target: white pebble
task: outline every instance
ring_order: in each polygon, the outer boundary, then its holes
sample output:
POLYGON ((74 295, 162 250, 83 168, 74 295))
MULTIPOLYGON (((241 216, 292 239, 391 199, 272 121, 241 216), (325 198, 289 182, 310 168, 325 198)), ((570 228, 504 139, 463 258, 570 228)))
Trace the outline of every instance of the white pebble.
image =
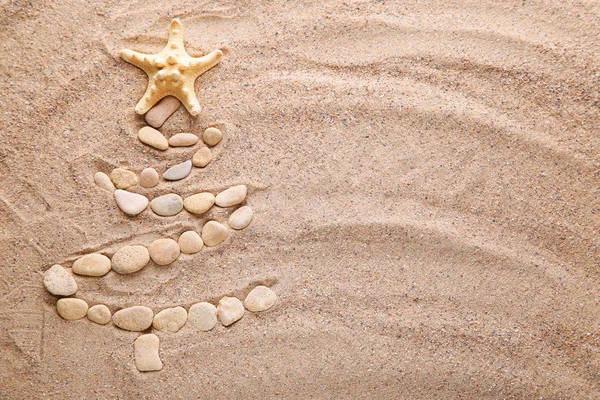
POLYGON ((138 138, 144 143, 159 150, 166 150, 169 146, 168 141, 161 132, 149 126, 145 126, 139 130, 138 134, 138 138))
POLYGON ((198 167, 203 168, 211 162, 213 157, 212 156, 211 150, 207 147, 201 147, 194 155, 192 161, 194 166, 198 167))
POLYGON ((166 170, 162 175, 164 179, 172 181, 180 180, 188 176, 191 171, 192 165, 192 160, 188 160, 184 162, 176 165, 166 170))
POLYGON ((111 317, 111 313, 107 306, 102 304, 98 304, 89 308, 87 312, 87 316, 89 320, 98 324, 104 325, 110 322, 111 317))
POLYGON ((162 216, 173 216, 177 214, 182 211, 183 207, 183 199, 179 195, 171 193, 166 195, 160 196, 154 199, 150 202, 150 206, 155 213, 162 216))
POLYGON ((208 221, 204 226, 202 230, 202 239, 205 245, 209 247, 214 247, 221 243, 226 239, 228 235, 228 231, 227 227, 215 221, 208 221))
POLYGON ((276 294, 269 288, 265 286, 257 286, 249 293, 244 301, 244 305, 247 310, 254 312, 258 312, 267 310, 272 307, 275 303, 277 298, 276 294))
POLYGON ((134 363, 136 368, 141 372, 157 371, 161 370, 163 365, 159 356, 159 349, 160 339, 154 334, 145 334, 138 337, 134 342, 134 363))
POLYGON ((147 329, 152 325, 154 314, 150 308, 145 306, 134 306, 117 311, 112 318, 114 324, 121 329, 132 331, 142 331, 147 329))
POLYGON ((126 189, 130 187, 138 184, 138 178, 136 174, 132 171, 122 168, 116 168, 111 172, 110 179, 118 189, 126 189))
POLYGON ((199 138, 195 135, 191 133, 179 133, 172 136, 169 140, 169 145, 175 147, 183 147, 192 146, 197 143, 199 138))
POLYGON ((245 199, 247 195, 247 187, 244 185, 238 185, 229 188, 218 194, 215 199, 215 204, 220 207, 228 207, 242 203, 245 199))
POLYGON ((164 266, 172 263, 179 257, 180 253, 180 248, 177 242, 172 239, 168 238, 164 238, 156 240, 150 244, 148 248, 151 259, 158 265, 164 266))
POLYGON ((108 192, 112 193, 115 191, 115 187, 111 180, 110 179, 105 173, 101 172, 97 172, 94 176, 94 180, 97 186, 104 190, 108 191, 108 192))
POLYGON ((139 184, 143 187, 146 188, 150 188, 156 186, 159 182, 159 177, 158 173, 155 169, 151 168, 145 168, 140 174, 139 180, 139 184))
POLYGON ((147 123, 151 126, 155 128, 161 127, 164 123, 179 107, 181 103, 178 99, 172 96, 167 96, 162 99, 148 111, 145 115, 145 119, 147 123))
POLYGON ((88 305, 84 300, 76 298, 62 298, 58 300, 56 307, 57 307, 57 311, 61 317, 67 320, 77 320, 85 317, 87 313, 88 309, 88 305))
POLYGON ((215 196, 211 193, 206 192, 202 193, 198 193, 188 197, 184 201, 184 206, 186 210, 194 214, 202 214, 209 210, 214 204, 215 196))
POLYGON ((247 206, 243 206, 238 209, 233 213, 230 216, 228 220, 228 225, 232 228, 238 230, 244 229, 249 225, 252 220, 254 214, 252 209, 247 206))
POLYGON ((178 242, 181 252, 187 254, 193 254, 199 252, 203 246, 203 242, 200 236, 197 232, 193 231, 186 231, 179 237, 178 242))
POLYGON ((218 129, 214 127, 209 127, 204 131, 203 136, 203 142, 210 146, 214 146, 220 142, 222 138, 222 132, 218 129))
POLYGON ((112 258, 112 269, 119 274, 130 274, 138 271, 145 267, 149 263, 150 259, 149 251, 145 246, 139 245, 131 245, 127 246, 124 246, 115 253, 112 258))
POLYGON ((106 274, 110 271, 111 267, 111 260, 107 257, 101 254, 93 253, 82 256, 73 263, 72 268, 73 273, 80 275, 83 275, 97 277, 102 276, 106 274))
POLYGON ((241 301, 235 297, 223 297, 219 302, 217 309, 217 315, 220 322, 225 326, 229 326, 243 317, 245 312, 244 307, 241 301))
POLYGON ((144 211, 148 204, 148 199, 144 196, 139 194, 133 193, 123 190, 117 189, 114 194, 116 202, 120 209, 125 213, 129 215, 134 216, 139 214, 144 211))
POLYGON ((188 316, 188 322, 193 326, 198 329, 202 331, 209 331, 214 328, 217 322, 217 308, 213 305, 209 303, 205 302, 201 302, 193 305, 190 308, 188 316))
POLYGON ((78 287, 76 282, 72 275, 64 268, 58 264, 53 266, 44 273, 44 285, 48 292, 54 295, 61 296, 69 296, 75 294, 77 291, 78 287))
POLYGON ((185 324, 187 320, 187 314, 186 310, 182 307, 178 306, 173 308, 168 308, 161 311, 154 316, 153 325, 155 329, 163 331, 167 331, 175 333, 181 329, 185 324))

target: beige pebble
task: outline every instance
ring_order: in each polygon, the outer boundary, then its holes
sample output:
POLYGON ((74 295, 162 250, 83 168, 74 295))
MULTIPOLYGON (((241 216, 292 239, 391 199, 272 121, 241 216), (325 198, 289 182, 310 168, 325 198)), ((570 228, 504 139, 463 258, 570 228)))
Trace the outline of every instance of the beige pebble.
POLYGON ((203 136, 203 142, 210 146, 214 146, 216 145, 221 141, 222 137, 222 132, 218 129, 214 127, 209 127, 204 131, 203 136))
POLYGON ((106 274, 110 271, 111 267, 111 260, 107 257, 101 254, 93 253, 82 256, 73 263, 72 268, 73 273, 80 275, 92 276, 97 277, 102 276, 106 274))
POLYGON ((120 310, 115 313, 112 318, 114 324, 121 329, 132 331, 142 331, 147 329, 152 325, 154 314, 150 308, 145 306, 134 306, 120 310))
POLYGON ((102 304, 98 304, 89 308, 87 312, 87 316, 89 320, 98 324, 104 325, 110 322, 111 317, 111 313, 109 309, 106 305, 102 304))
POLYGON ((161 311, 154 316, 153 325, 154 328, 161 331, 167 331, 175 333, 181 329, 185 324, 187 320, 187 311, 182 307, 178 306, 173 308, 168 308, 161 311))
POLYGON ((238 209, 233 213, 232 213, 228 219, 228 225, 232 228, 238 230, 246 228, 252 220, 254 214, 252 209, 247 206, 243 206, 238 209))
POLYGON ((193 165, 197 167, 203 168, 211 162, 213 157, 211 151, 208 147, 201 147, 194 155, 192 161, 193 165))
POLYGON ((112 193, 115 191, 115 187, 111 180, 110 179, 105 173, 101 172, 96 172, 94 176, 94 180, 97 186, 104 190, 108 191, 108 192, 112 193))
POLYGON ((181 103, 178 99, 172 96, 167 96, 162 99, 145 114, 145 119, 148 124, 149 125, 155 128, 160 128, 164 123, 179 107, 181 103))
POLYGON ((138 138, 144 143, 159 150, 166 150, 169 146, 168 141, 164 135, 159 131, 149 126, 145 126, 140 129, 138 133, 138 138))
POLYGON ((214 204, 215 197, 212 193, 204 192, 187 197, 184 201, 184 206, 186 210, 194 214, 202 214, 209 210, 214 204))
POLYGON ((265 286, 257 286, 249 293, 244 301, 244 305, 247 310, 254 312, 258 312, 267 310, 272 307, 275 303, 277 298, 276 294, 269 288, 265 286))
POLYGON ((213 305, 209 303, 205 302, 201 302, 193 305, 190 308, 188 316, 188 322, 193 326, 198 329, 202 331, 209 331, 214 328, 217 322, 217 308, 213 305))
POLYGON ((187 254, 193 254, 198 252, 202 249, 203 245, 203 241, 198 233, 194 231, 186 231, 179 237, 178 242, 181 252, 187 254))
POLYGON ((244 185, 236 185, 225 190, 217 195, 215 199, 215 204, 220 207, 228 207, 242 203, 245 199, 247 195, 247 187, 244 185))
POLYGON ((167 180, 174 181, 183 179, 189 175, 191 171, 192 165, 192 161, 188 160, 167 169, 163 174, 163 178, 167 180))
POLYGON ((159 239, 152 242, 148 248, 151 259, 158 265, 164 266, 170 264, 175 261, 178 257, 180 253, 180 248, 178 244, 175 240, 168 238, 159 239))
POLYGON ((159 356, 159 349, 160 339, 154 334, 144 334, 135 339, 134 344, 134 363, 136 368, 141 372, 157 371, 161 370, 163 365, 159 356))
POLYGON ((217 309, 217 315, 220 322, 225 326, 229 326, 243 317, 245 312, 244 307, 241 301, 235 297, 223 297, 219 302, 217 309))
POLYGON ((209 247, 214 247, 221 243, 227 238, 228 234, 228 228, 225 226, 215 221, 208 221, 204 226, 202 230, 202 239, 205 245, 209 247))
POLYGON ((122 168, 116 168, 111 172, 110 179, 118 189, 126 189, 130 187, 138 184, 138 178, 136 174, 132 171, 122 168))
POLYGON ((141 173, 139 179, 139 183, 142 187, 147 188, 151 188, 155 186, 159 183, 159 175, 157 171, 155 169, 151 168, 145 168, 141 173))
POLYGON ((88 305, 84 300, 76 298, 62 298, 58 300, 56 305, 58 313, 61 317, 67 320, 77 320, 85 317, 87 313, 88 309, 88 305))
POLYGON ((121 210, 125 213, 129 215, 134 216, 139 214, 146 209, 148 204, 148 200, 145 196, 135 193, 128 192, 128 191, 117 189, 114 194, 116 203, 121 210))
POLYGON ((183 147, 192 146, 197 143, 199 138, 195 134, 189 133, 178 133, 169 138, 169 145, 175 147, 183 147))
POLYGON ((127 246, 124 246, 115 253, 112 258, 112 269, 119 274, 130 274, 138 271, 145 267, 149 263, 150 259, 149 251, 145 246, 139 245, 131 245, 127 246))
POLYGON ((155 213, 161 216, 173 216, 177 214, 182 211, 183 207, 183 199, 179 195, 172 193, 160 196, 154 199, 150 202, 150 206, 155 213))
POLYGON ((57 296, 69 296, 75 294, 78 289, 77 283, 71 274, 63 267, 57 264, 53 266, 44 273, 44 285, 48 292, 57 296))

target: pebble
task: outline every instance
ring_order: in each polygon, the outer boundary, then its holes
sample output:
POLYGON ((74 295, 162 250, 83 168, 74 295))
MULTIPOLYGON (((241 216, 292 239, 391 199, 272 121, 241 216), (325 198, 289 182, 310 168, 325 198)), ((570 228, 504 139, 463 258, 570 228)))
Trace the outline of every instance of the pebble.
POLYGON ((151 188, 155 186, 159 183, 159 176, 156 170, 152 168, 145 168, 141 173, 139 179, 139 183, 142 187, 147 188, 151 188))
POLYGON ((75 261, 72 266, 72 272, 79 275, 83 275, 97 277, 102 276, 106 274, 110 271, 111 267, 111 260, 107 257, 101 254, 95 253, 91 253, 83 256, 75 261))
POLYGON ((112 318, 114 324, 119 328, 130 331, 142 331, 147 329, 152 325, 154 314, 150 308, 145 306, 134 306, 120 310, 115 313, 112 318))
POLYGON ((243 303, 246 309, 253 312, 258 312, 267 310, 272 307, 275 303, 277 299, 276 294, 269 288, 265 286, 257 286, 248 294, 243 303))
POLYGON ((178 257, 180 253, 180 248, 178 244, 175 240, 168 238, 159 239, 152 242, 148 248, 151 259, 158 265, 166 265, 170 264, 175 261, 178 257))
POLYGON ((228 225, 232 228, 238 230, 244 229, 249 225, 252 220, 254 214, 252 209, 248 206, 243 206, 238 209, 233 213, 232 213, 228 219, 228 225))
POLYGON ((144 334, 135 339, 134 344, 134 363, 139 372, 157 371, 161 370, 163 365, 159 356, 159 347, 160 339, 154 334, 144 334))
POLYGON ((132 171, 122 168, 115 168, 111 173, 110 178, 112 182, 119 189, 126 189, 130 187, 138 184, 138 178, 136 174, 132 171))
POLYGON ((144 211, 148 204, 148 199, 144 196, 139 194, 133 193, 123 190, 117 189, 114 194, 116 202, 119 208, 125 213, 129 215, 134 216, 139 214, 144 211))
POLYGON ((110 321, 111 317, 111 313, 109 309, 106 305, 102 304, 98 304, 89 308, 87 312, 87 316, 89 320, 98 324, 105 325, 110 321))
POLYGON ((188 322, 193 326, 198 329, 202 331, 209 331, 214 328, 217 322, 217 308, 213 305, 209 303, 205 302, 201 302, 193 305, 190 308, 188 316, 188 322))
POLYGON ((167 96, 162 99, 145 114, 145 119, 147 123, 151 126, 155 128, 161 127, 164 123, 179 107, 181 103, 178 99, 172 96, 167 96))
POLYGON ((154 199, 150 202, 150 206, 155 213, 162 216, 173 216, 177 214, 182 211, 183 207, 183 199, 179 195, 171 193, 166 195, 160 196, 154 199))
POLYGON ((229 188, 220 193, 216 196, 215 201, 216 205, 220 207, 228 207, 242 203, 246 197, 247 193, 247 187, 244 185, 238 185, 229 188))
POLYGON ((200 236, 197 232, 193 231, 186 231, 179 237, 178 242, 181 252, 187 254, 191 254, 199 252, 203 246, 203 242, 200 236))
POLYGON ((229 326, 243 317, 245 312, 244 307, 241 301, 235 297, 223 297, 219 302, 217 309, 217 315, 220 322, 225 326, 229 326))
POLYGON ((58 300, 56 307, 59 315, 63 318, 67 320, 77 320, 85 317, 87 313, 88 309, 88 304, 84 300, 76 298, 62 298, 58 300))
POLYGON ((201 147, 194 155, 192 161, 194 166, 198 167, 203 168, 211 162, 213 157, 212 156, 211 150, 207 147, 201 147))
POLYGON ((168 141, 170 146, 177 147, 182 147, 193 146, 198 142, 199 138, 195 135, 191 133, 179 133, 172 136, 168 141))
POLYGON ((131 245, 127 246, 124 246, 115 253, 112 258, 112 269, 119 274, 130 274, 138 271, 145 267, 149 263, 150 259, 149 251, 145 246, 139 245, 131 245))
POLYGON ((227 227, 215 221, 208 221, 204 226, 202 230, 202 239, 204 243, 207 247, 211 247, 216 246, 221 243, 226 239, 228 235, 228 231, 227 227))
POLYGON ((111 180, 110 179, 105 173, 101 172, 97 172, 94 176, 94 180, 97 186, 106 191, 111 192, 111 193, 115 191, 115 187, 111 180))
POLYGON ((188 176, 191 171, 192 165, 192 160, 188 160, 184 162, 176 165, 166 170, 163 174, 163 178, 167 180, 173 181, 180 180, 188 176))
POLYGON ((218 129, 214 127, 209 127, 204 131, 203 136, 203 142, 210 146, 214 146, 216 145, 221 141, 222 137, 222 132, 218 129))
POLYGON ((187 311, 182 307, 178 306, 173 308, 168 308, 161 311, 154 316, 153 325, 155 329, 163 331, 167 331, 175 333, 181 329, 185 324, 187 320, 187 311))
POLYGON ((144 143, 159 150, 166 150, 169 146, 168 141, 164 135, 159 131, 149 126, 145 126, 140 129, 138 133, 138 138, 144 143))
POLYGON ((183 204, 186 210, 194 214, 202 214, 209 210, 214 204, 215 196, 211 193, 205 192, 201 193, 195 194, 185 199, 183 204))
POLYGON ((57 264, 53 266, 44 273, 44 285, 48 292, 54 295, 61 296, 69 296, 75 294, 78 289, 77 283, 71 274, 63 267, 57 264))

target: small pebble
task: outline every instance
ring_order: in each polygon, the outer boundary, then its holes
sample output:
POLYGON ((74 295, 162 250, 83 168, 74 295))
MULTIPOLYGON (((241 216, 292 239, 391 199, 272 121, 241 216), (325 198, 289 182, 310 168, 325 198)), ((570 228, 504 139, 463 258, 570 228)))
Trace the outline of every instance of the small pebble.
POLYGON ((204 226, 202 230, 202 239, 205 245, 209 247, 214 247, 221 243, 226 239, 228 235, 228 231, 227 227, 215 221, 208 221, 204 226))
POLYGON ((178 99, 172 96, 167 96, 162 99, 148 111, 145 115, 145 119, 147 123, 151 126, 155 128, 160 128, 164 123, 179 107, 181 103, 178 99))
POLYGON ((145 267, 149 263, 150 259, 149 251, 145 246, 139 245, 131 245, 127 246, 124 246, 115 253, 112 258, 112 269, 119 274, 130 274, 138 271, 145 267))
POLYGON ((211 193, 205 192, 203 193, 198 193, 186 198, 183 203, 186 210, 194 214, 202 214, 209 210, 214 204, 215 196, 211 193))
POLYGON ((64 268, 60 265, 53 265, 53 266, 44 273, 44 285, 48 292, 57 296, 69 296, 75 294, 77 291, 78 287, 76 282, 72 275, 64 268))
POLYGON ((247 206, 243 206, 238 209, 233 213, 230 216, 228 220, 228 225, 232 228, 238 230, 244 229, 249 225, 252 220, 253 216, 253 210, 247 206))
POLYGON ((182 307, 178 306, 173 308, 168 308, 161 311, 154 316, 153 325, 155 329, 163 331, 167 331, 175 333, 181 329, 185 324, 187 320, 187 311, 182 307))
POLYGON ((159 150, 166 150, 169 146, 168 141, 164 135, 159 131, 149 126, 145 126, 140 129, 138 133, 138 138, 144 143, 159 150))
POLYGON ((179 133, 172 136, 168 141, 170 146, 177 147, 183 147, 192 146, 197 143, 199 138, 195 135, 191 133, 179 133))
POLYGON ((157 371, 161 370, 163 365, 159 356, 159 347, 160 339, 154 334, 144 334, 135 339, 134 344, 134 363, 136 368, 141 372, 157 371))
POLYGON ((162 216, 173 216, 177 214, 182 211, 183 207, 183 199, 179 195, 171 193, 166 195, 160 196, 154 199, 150 202, 150 206, 155 213, 162 216))
POLYGON ((203 168, 211 162, 213 157, 212 156, 211 150, 207 147, 201 147, 194 155, 192 161, 194 166, 198 167, 203 168))
POLYGON ((267 310, 272 307, 275 303, 277 298, 276 294, 269 288, 265 286, 257 286, 249 293, 243 303, 246 309, 253 312, 258 312, 267 310))
POLYGON ((116 202, 119 208, 125 213, 129 215, 134 216, 139 214, 144 211, 148 204, 148 199, 144 196, 139 194, 133 193, 123 190, 117 189, 114 194, 116 202))
POLYGON ((59 315, 63 318, 67 320, 77 320, 85 317, 87 313, 88 309, 88 304, 84 300, 76 298, 62 298, 58 300, 56 307, 59 315))
POLYGON ((108 192, 112 193, 115 191, 115 187, 111 180, 110 179, 105 173, 101 172, 97 172, 94 176, 94 180, 97 186, 104 190, 108 191, 108 192))
POLYGON ((217 309, 217 315, 220 322, 225 326, 229 326, 243 317, 245 312, 244 307, 241 301, 235 297, 223 297, 219 302, 217 309))
POLYGON ((141 173, 139 179, 139 183, 142 187, 147 188, 151 188, 155 186, 159 183, 159 175, 157 171, 155 169, 151 168, 145 168, 141 173))
POLYGON ((147 329, 152 325, 154 314, 150 308, 145 306, 134 306, 117 311, 112 318, 114 324, 119 328, 130 331, 142 331, 147 329))
POLYGON ((138 184, 138 178, 136 174, 132 171, 122 168, 116 168, 111 172, 110 179, 118 189, 126 189, 130 187, 138 184))
POLYGON ((242 203, 245 199, 247 195, 247 187, 244 185, 238 185, 229 188, 218 194, 215 199, 215 204, 220 207, 228 207, 242 203))
POLYGON ((222 132, 218 129, 214 127, 209 127, 204 131, 203 136, 203 142, 210 146, 214 146, 216 145, 221 141, 222 137, 222 132))
POLYGON ((176 165, 166 170, 162 175, 164 179, 172 181, 180 180, 186 177, 190 174, 192 166, 192 162, 193 161, 189 160, 182 163, 176 165))
POLYGON ((205 302, 201 302, 193 305, 190 308, 188 316, 188 322, 193 326, 202 331, 209 331, 214 328, 217 322, 217 308, 213 305, 209 303, 205 302))
POLYGON ((111 317, 111 313, 108 307, 102 304, 98 304, 89 308, 87 312, 87 316, 89 320, 98 324, 105 325, 110 321, 111 317))
POLYGON ((170 264, 175 261, 178 257, 180 253, 180 248, 178 244, 175 240, 168 238, 159 239, 152 242, 148 248, 151 259, 158 265, 164 266, 170 264))
POLYGON ((178 242, 181 252, 187 254, 193 254, 199 252, 203 246, 203 242, 200 236, 197 232, 193 231, 186 231, 179 237, 178 242))
POLYGON ((83 256, 75 261, 72 266, 72 270, 74 274, 83 275, 97 277, 102 276, 106 274, 110 271, 111 267, 111 260, 107 257, 101 254, 95 253, 91 253, 83 256))

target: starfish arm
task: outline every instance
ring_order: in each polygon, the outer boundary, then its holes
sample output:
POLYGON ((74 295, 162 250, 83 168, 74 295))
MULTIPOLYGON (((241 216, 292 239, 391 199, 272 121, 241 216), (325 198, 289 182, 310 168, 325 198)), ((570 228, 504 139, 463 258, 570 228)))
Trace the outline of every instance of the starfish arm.
POLYGON ((148 86, 146 91, 135 107, 135 113, 142 115, 149 111, 163 96, 158 92, 156 87, 150 82, 148 86))
POLYGON ((181 22, 178 18, 172 19, 169 29, 169 35, 167 47, 174 44, 178 47, 182 49, 184 48, 183 33, 183 27, 181 22))
POLYGON ((216 50, 202 57, 198 58, 191 58, 189 70, 193 71, 196 76, 200 75, 207 71, 219 63, 221 59, 223 54, 221 50, 216 50))
POLYGON ((127 49, 120 50, 120 57, 127 62, 147 72, 148 62, 146 58, 148 55, 131 50, 127 49))
POLYGON ((186 82, 183 87, 181 91, 173 95, 178 98, 192 116, 195 116, 199 114, 201 110, 201 107, 197 98, 195 94, 194 87, 194 82, 186 82))

